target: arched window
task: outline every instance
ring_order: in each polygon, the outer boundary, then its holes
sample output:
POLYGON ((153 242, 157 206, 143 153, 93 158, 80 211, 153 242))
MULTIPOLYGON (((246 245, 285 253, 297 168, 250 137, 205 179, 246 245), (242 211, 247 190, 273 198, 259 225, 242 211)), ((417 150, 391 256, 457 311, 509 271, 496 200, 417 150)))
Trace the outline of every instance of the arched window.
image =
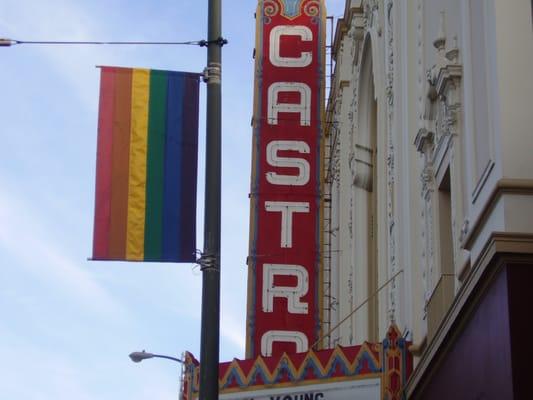
POLYGON ((378 340, 378 310, 377 297, 372 296, 377 289, 378 273, 377 229, 378 223, 378 170, 377 166, 378 146, 377 136, 378 128, 378 109, 374 84, 371 37, 367 37, 363 50, 359 78, 359 86, 357 120, 357 129, 354 135, 353 146, 353 154, 351 162, 353 181, 353 247, 352 264, 354 279, 354 308, 368 299, 368 303, 355 316, 353 322, 357 340, 378 340))

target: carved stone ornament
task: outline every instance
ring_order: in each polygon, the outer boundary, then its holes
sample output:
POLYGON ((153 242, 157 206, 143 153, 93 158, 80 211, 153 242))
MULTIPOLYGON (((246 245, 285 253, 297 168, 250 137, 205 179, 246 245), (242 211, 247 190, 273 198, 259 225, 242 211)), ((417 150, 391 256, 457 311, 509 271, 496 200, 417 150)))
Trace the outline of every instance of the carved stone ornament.
POLYGON ((379 22, 379 18, 378 13, 379 7, 378 0, 366 0, 363 7, 364 13, 363 15, 364 19, 365 30, 369 30, 370 28, 374 28, 380 37, 382 32, 379 22))
POLYGON ((437 51, 436 58, 436 63, 426 72, 427 82, 426 104, 424 114, 425 128, 430 131, 435 135, 434 140, 438 148, 441 141, 451 135, 455 135, 458 131, 457 124, 459 119, 458 115, 461 111, 461 89, 462 67, 459 63, 459 51, 457 47, 457 37, 454 37, 453 45, 451 49, 446 50, 446 36, 444 31, 445 23, 445 11, 441 12, 439 32, 433 44, 437 51))
POLYGON ((373 177, 372 149, 366 147, 358 144, 355 144, 355 151, 351 154, 350 161, 350 166, 352 173, 354 185, 368 191, 372 191, 373 184, 372 175, 373 177))
POLYGON ((364 38, 364 28, 365 28, 362 14, 358 13, 354 13, 350 24, 350 28, 347 34, 347 36, 350 40, 351 45, 350 50, 350 55, 352 58, 352 73, 353 71, 353 66, 358 64, 359 60, 360 49, 360 45, 364 38))
MULTIPOLYGON (((420 177, 421 183, 421 201, 423 206, 422 217, 423 223, 421 232, 424 250, 422 255, 423 265, 422 273, 425 289, 425 301, 428 301, 436 281, 435 239, 434 212, 435 174, 434 165, 438 165, 435 160, 441 160, 448 150, 453 148, 453 137, 458 134, 462 109, 461 98, 461 89, 462 67, 460 63, 456 36, 451 47, 447 49, 447 43, 445 29, 445 14, 443 10, 440 16, 438 33, 433 43, 436 51, 435 58, 435 63, 426 73, 425 101, 422 116, 422 122, 414 143, 417 149, 424 156, 424 166, 420 177)), ((455 214, 452 209, 452 232, 455 232, 455 214)), ((423 2, 419 1, 419 15, 423 15, 423 2)), ((422 17, 418 26, 424 21, 422 17)), ((451 149, 451 158, 454 154, 451 149)), ((421 51, 419 57, 423 56, 421 51)))
POLYGON ((434 140, 434 136, 433 132, 430 131, 425 128, 420 128, 415 139, 415 143, 414 143, 416 147, 418 152, 423 153, 424 153, 433 146, 434 140))

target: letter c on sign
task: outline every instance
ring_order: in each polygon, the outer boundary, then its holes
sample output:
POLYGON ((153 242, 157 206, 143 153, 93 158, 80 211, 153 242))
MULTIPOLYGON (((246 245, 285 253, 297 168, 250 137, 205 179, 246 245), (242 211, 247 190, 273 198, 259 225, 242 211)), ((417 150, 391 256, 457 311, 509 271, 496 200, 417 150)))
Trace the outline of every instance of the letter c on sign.
POLYGON ((274 342, 282 342, 287 343, 287 342, 296 344, 296 353, 304 352, 308 350, 308 341, 307 337, 304 333, 295 331, 284 331, 272 330, 265 332, 261 339, 261 356, 267 357, 272 355, 273 345, 274 342))
POLYGON ((307 26, 301 26, 281 25, 273 28, 270 34, 270 46, 269 57, 270 61, 274 66, 281 67, 293 67, 297 68, 301 67, 305 67, 311 64, 312 60, 312 52, 302 52, 299 57, 282 57, 280 54, 280 40, 282 35, 291 36, 299 36, 302 41, 313 41, 313 33, 307 26))

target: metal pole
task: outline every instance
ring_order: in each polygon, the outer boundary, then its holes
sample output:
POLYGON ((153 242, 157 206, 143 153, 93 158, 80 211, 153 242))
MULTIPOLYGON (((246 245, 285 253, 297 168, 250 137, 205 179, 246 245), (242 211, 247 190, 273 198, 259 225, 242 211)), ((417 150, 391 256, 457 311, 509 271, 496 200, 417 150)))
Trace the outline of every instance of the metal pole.
POLYGON ((223 43, 221 39, 221 0, 208 0, 208 47, 207 70, 206 147, 205 215, 204 224, 204 249, 202 257, 202 301, 199 400, 218 400, 219 337, 220 301, 220 263, 221 219, 221 52, 223 43))

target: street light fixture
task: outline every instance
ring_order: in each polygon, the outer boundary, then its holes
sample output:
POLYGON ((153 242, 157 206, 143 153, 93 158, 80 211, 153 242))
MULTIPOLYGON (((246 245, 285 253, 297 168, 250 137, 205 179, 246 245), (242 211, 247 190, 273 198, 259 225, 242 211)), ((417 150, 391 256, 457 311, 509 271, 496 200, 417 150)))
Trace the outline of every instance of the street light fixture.
POLYGON ((138 363, 146 359, 155 358, 161 358, 168 359, 182 364, 185 362, 182 360, 174 357, 149 353, 143 350, 142 352, 132 352, 129 356, 132 361, 136 363, 138 363))
MULTIPOLYGON (((183 360, 173 357, 164 355, 160 355, 147 352, 144 350, 140 352, 133 352, 128 355, 133 362, 138 363, 146 359, 155 358, 162 358, 171 360, 179 363, 183 365, 185 364, 183 360)), ((180 398, 182 397, 183 389, 183 380, 181 380, 180 387, 180 398)), ((183 367, 182 365, 182 375, 183 373, 183 367)))

